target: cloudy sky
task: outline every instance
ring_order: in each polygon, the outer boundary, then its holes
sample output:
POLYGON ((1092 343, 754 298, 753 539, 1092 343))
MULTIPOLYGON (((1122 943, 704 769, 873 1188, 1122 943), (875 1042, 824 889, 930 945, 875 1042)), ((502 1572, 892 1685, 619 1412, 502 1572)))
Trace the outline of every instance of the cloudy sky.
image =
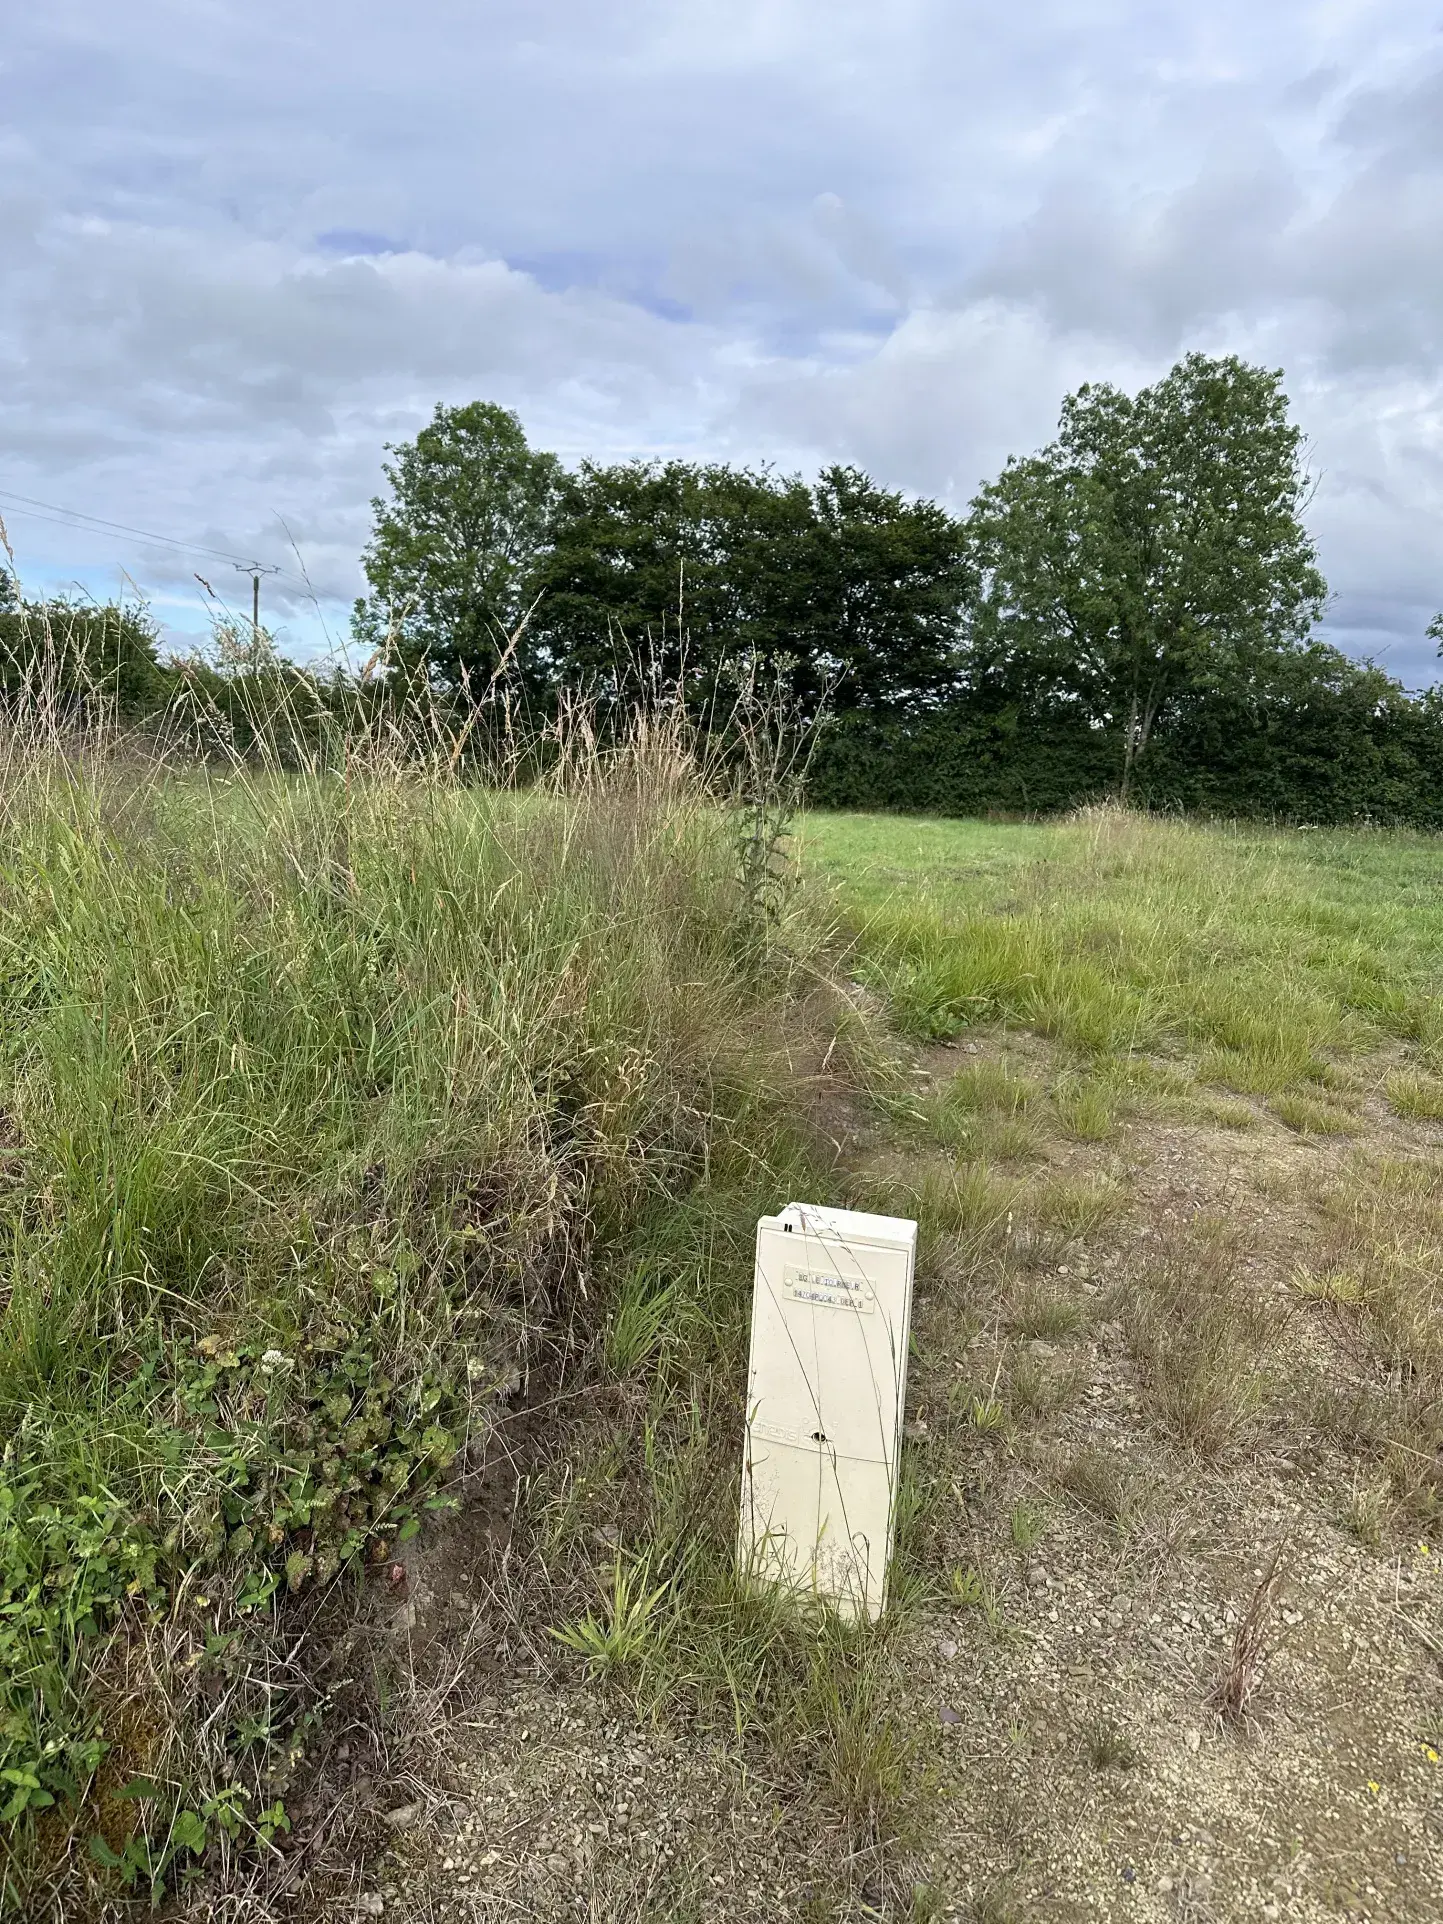
POLYGON ((277 565, 267 604, 299 647, 319 641, 298 554, 332 632, 354 591, 384 444, 415 432, 436 400, 499 399, 563 457, 677 453, 811 468, 836 458, 960 507, 1005 458, 1048 439, 1063 393, 1087 377, 1141 384, 1192 346, 1283 366, 1319 484, 1310 516, 1333 593, 1330 634, 1417 684, 1438 668, 1423 630, 1443 601, 1443 7, 1438 0, 1030 0, 406 0, 132 0, 11 7, 0 52, 0 501, 28 584, 114 593, 124 568, 178 635, 203 625, 197 569, 225 596, 245 598, 232 558, 277 565))

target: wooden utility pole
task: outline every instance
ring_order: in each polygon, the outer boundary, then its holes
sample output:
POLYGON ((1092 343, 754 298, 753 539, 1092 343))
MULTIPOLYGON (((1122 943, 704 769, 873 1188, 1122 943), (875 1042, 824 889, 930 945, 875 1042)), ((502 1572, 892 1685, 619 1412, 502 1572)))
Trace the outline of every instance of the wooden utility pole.
POLYGON ((238 572, 250 574, 252 582, 252 632, 253 646, 258 656, 260 646, 261 634, 259 614, 260 610, 260 582, 263 574, 273 574, 279 572, 278 567, 253 564, 235 564, 238 572))

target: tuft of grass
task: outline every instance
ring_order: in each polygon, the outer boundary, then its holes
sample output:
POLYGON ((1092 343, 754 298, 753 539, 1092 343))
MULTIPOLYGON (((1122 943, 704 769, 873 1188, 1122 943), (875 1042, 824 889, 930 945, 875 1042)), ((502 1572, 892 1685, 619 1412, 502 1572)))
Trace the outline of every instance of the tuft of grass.
POLYGON ((794 1737, 814 1755, 816 1776, 826 1785, 827 1800, 853 1837, 872 1843, 896 1834, 898 1823, 909 1808, 915 1779, 915 1742, 897 1713, 895 1661, 888 1643, 872 1635, 849 1636, 836 1626, 813 1645, 811 1660, 793 1703, 794 1737))
POLYGON ((1002 1115, 1015 1118, 1026 1114, 1040 1099, 1040 1086, 1035 1079, 1019 1072, 1005 1060, 985 1057, 958 1070, 943 1094, 944 1111, 953 1113, 1002 1115))
POLYGON ((1140 1481, 1131 1467, 1111 1453, 1097 1446, 1085 1446, 1065 1461, 1057 1473, 1058 1486, 1087 1512, 1124 1532, 1129 1531, 1138 1518, 1143 1504, 1140 1481))
POLYGON ((934 1265, 952 1260, 972 1265, 1005 1242, 1024 1192, 1022 1183, 998 1176, 983 1163, 969 1163, 959 1167, 929 1157, 914 1177, 875 1185, 866 1204, 916 1218, 920 1237, 919 1263, 934 1265))
POLYGON ((1062 1363, 1050 1363, 1023 1353, 1012 1360, 1007 1373, 1006 1394, 1009 1411, 1015 1416, 1043 1420, 1060 1413, 1074 1402, 1083 1381, 1083 1373, 1079 1366, 1062 1363))
POLYGON ((984 1058, 959 1070, 930 1103, 924 1117, 929 1135, 944 1148, 971 1160, 1025 1161, 1042 1153, 1042 1137, 1033 1117, 1040 1094, 1038 1083, 1014 1070, 1006 1061, 984 1058))
POLYGON ((1023 1500, 1013 1506, 1009 1520, 1010 1535, 1015 1546, 1024 1554, 1030 1552, 1045 1536, 1052 1514, 1046 1504, 1032 1500, 1023 1500))
POLYGON ((604 1676, 657 1658, 665 1626, 659 1610, 671 1587, 666 1581, 652 1585, 646 1560, 629 1562, 618 1556, 608 1583, 603 1585, 600 1615, 593 1609, 575 1621, 551 1628, 551 1637, 583 1659, 593 1671, 604 1676))
POLYGON ((1387 1486, 1373 1481, 1361 1481, 1355 1477, 1341 1518, 1346 1528, 1362 1543, 1374 1550, 1380 1548, 1396 1504, 1387 1486))
POLYGON ((1089 1724, 1083 1734, 1084 1747, 1092 1768, 1100 1772, 1111 1770, 1125 1771, 1135 1768, 1141 1760, 1135 1744, 1123 1728, 1110 1718, 1099 1716, 1089 1724))
POLYGON ((1009 1324, 1021 1336, 1056 1342, 1075 1335, 1083 1323, 1083 1310, 1076 1298, 1064 1293, 1051 1279, 1029 1279, 1011 1292, 1009 1298, 1009 1324))
POLYGON ((999 1635, 1006 1627, 1004 1588, 990 1572, 976 1565, 954 1567, 950 1579, 950 1589, 953 1600, 959 1607, 980 1614, 990 1631, 999 1635))
POLYGON ((1329 1268, 1314 1270, 1305 1265, 1298 1265, 1290 1279, 1291 1288, 1305 1301, 1346 1310, 1360 1310, 1368 1300, 1368 1287, 1363 1278, 1351 1270, 1343 1268, 1329 1268))
POLYGON ((1322 1407, 1323 1421, 1342 1424, 1357 1448, 1382 1461, 1392 1491, 1395 1519, 1429 1530, 1443 1518, 1443 1473, 1438 1469, 1443 1442, 1443 1187, 1438 1160, 1431 1156, 1358 1156, 1322 1199, 1331 1227, 1330 1262, 1318 1272, 1315 1289, 1328 1288, 1327 1302, 1342 1312, 1349 1340, 1368 1354, 1377 1379, 1342 1408, 1322 1407))
POLYGON ((1397 1114, 1410 1120, 1443 1121, 1443 1079, 1414 1073, 1389 1076, 1386 1087, 1388 1102, 1397 1114))
POLYGON ((1117 1125, 1117 1105, 1115 1091, 1097 1080, 1072 1078, 1059 1081, 1052 1090, 1052 1104, 1064 1137, 1081 1142, 1099 1142, 1107 1140, 1115 1133, 1117 1125))
POLYGON ((973 1394, 969 1399, 966 1410, 967 1420, 976 1431, 986 1435, 996 1434, 1004 1431, 1007 1425, 1007 1413, 1005 1404, 993 1393, 984 1395, 973 1394))
POLYGON ((1261 1419, 1268 1379, 1268 1358, 1278 1336, 1278 1318, 1270 1302, 1245 1281, 1240 1272, 1242 1251, 1236 1234, 1223 1224, 1194 1223, 1190 1235, 1160 1248, 1148 1267, 1132 1279, 1123 1310, 1131 1345, 1150 1402, 1181 1443, 1205 1459, 1215 1459, 1241 1446, 1255 1435, 1261 1419))
POLYGON ((604 1339, 604 1360, 609 1373, 620 1378, 634 1375, 653 1359, 663 1343, 680 1304, 680 1285, 677 1278, 659 1282, 650 1264, 643 1262, 631 1268, 624 1276, 615 1296, 604 1339))
POLYGON ((1066 1242, 1090 1236, 1120 1211, 1125 1200, 1125 1191, 1120 1181, 1108 1176, 1086 1177, 1057 1176, 1040 1182, 1029 1192, 1027 1208, 1032 1223, 1066 1242))
POLYGON ((1335 1104, 1327 1103, 1302 1093, 1281 1093, 1274 1096, 1271 1105, 1274 1114, 1291 1129, 1303 1135, 1348 1135, 1356 1128, 1356 1118, 1335 1104))

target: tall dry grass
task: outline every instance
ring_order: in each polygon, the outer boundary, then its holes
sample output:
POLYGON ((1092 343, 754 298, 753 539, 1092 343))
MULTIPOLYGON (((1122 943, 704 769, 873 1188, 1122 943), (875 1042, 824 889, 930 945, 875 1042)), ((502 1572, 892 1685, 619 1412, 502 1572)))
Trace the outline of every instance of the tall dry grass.
MULTIPOLYGON (((475 783, 469 721, 382 701, 286 715, 287 690, 256 682, 259 711, 239 753, 233 716, 193 688, 142 745, 104 710, 37 695, 11 703, 0 736, 0 1235, 5 1251, 0 1353, 0 1778, 5 1903, 17 1914, 83 1917, 205 1877, 223 1886, 229 1862, 284 1852, 290 1794, 320 1707, 325 1626, 361 1598, 375 1561, 464 1489, 505 1388, 546 1343, 586 1348, 634 1248, 691 1195, 755 1188, 785 1138, 786 1030, 806 958, 780 925, 778 816, 744 787, 769 768, 764 744, 718 779, 678 710, 662 705, 603 735, 577 710, 554 726, 544 752, 492 757, 490 786, 475 783)), ((737 1295, 700 1307, 704 1265, 673 1288, 677 1317, 737 1323, 737 1295)))

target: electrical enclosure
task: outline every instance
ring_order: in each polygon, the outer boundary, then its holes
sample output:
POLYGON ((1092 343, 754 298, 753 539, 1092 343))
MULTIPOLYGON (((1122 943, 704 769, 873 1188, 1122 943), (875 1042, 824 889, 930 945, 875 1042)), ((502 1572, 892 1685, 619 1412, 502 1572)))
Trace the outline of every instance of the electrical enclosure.
POLYGON ((793 1203, 758 1224, 739 1549, 743 1573, 833 1603, 846 1617, 876 1616, 882 1608, 895 1519, 917 1229, 910 1220, 793 1203))

